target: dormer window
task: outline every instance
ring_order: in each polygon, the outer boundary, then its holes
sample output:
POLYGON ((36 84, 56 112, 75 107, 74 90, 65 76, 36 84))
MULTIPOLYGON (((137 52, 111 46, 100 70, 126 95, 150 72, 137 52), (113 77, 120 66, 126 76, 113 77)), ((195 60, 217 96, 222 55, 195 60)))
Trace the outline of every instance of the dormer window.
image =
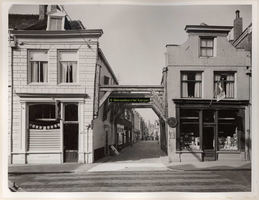
POLYGON ((65 22, 65 18, 66 14, 61 11, 57 9, 55 9, 53 10, 48 13, 47 12, 48 18, 47 30, 52 30, 50 31, 59 30, 65 30, 64 27, 65 22))
POLYGON ((50 29, 48 30, 62 30, 62 18, 57 18, 51 17, 50 20, 50 28, 49 26, 50 29))

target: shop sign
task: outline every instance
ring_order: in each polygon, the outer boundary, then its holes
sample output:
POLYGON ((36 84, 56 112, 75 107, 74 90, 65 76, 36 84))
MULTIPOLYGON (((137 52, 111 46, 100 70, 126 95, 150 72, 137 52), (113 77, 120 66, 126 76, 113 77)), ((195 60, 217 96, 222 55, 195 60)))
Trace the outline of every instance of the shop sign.
POLYGON ((169 118, 168 118, 167 122, 170 127, 173 128, 177 126, 177 122, 176 118, 172 117, 171 117, 169 118))

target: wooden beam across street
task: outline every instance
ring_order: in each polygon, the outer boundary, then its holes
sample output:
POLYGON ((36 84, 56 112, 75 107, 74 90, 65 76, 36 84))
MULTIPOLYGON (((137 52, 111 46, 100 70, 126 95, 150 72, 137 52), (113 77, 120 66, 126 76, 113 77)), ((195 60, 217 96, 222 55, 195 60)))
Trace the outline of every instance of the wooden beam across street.
POLYGON ((151 90, 163 92, 164 90, 164 86, 160 85, 129 85, 107 85, 103 86, 100 86, 100 92, 111 91, 125 91, 123 92, 130 91, 149 91, 151 90))

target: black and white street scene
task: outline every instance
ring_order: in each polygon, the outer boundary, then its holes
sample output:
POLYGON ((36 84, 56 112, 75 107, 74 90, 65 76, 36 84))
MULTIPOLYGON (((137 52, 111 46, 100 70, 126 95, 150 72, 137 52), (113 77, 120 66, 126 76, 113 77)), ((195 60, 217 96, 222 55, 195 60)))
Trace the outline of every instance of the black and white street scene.
POLYGON ((257 138, 254 120, 257 99, 253 81, 256 76, 256 66, 252 69, 255 47, 252 42, 257 34, 253 22, 254 3, 204 4, 181 4, 115 3, 111 4, 77 3, 44 4, 35 2, 30 4, 6 4, 6 17, 8 21, 6 31, 8 41, 6 49, 6 70, 8 74, 8 105, 6 109, 8 113, 5 118, 7 134, 5 138, 7 167, 6 195, 27 194, 40 197, 57 193, 61 195, 92 194, 135 194, 160 195, 167 193, 168 197, 174 197, 174 193, 186 195, 209 194, 232 197, 253 197, 257 187, 256 166, 256 153, 253 147, 257 138))

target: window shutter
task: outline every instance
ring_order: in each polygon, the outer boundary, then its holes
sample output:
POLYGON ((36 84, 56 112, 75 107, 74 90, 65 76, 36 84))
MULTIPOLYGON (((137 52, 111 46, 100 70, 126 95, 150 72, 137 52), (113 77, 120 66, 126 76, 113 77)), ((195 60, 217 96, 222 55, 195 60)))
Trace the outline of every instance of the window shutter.
POLYGON ((30 129, 28 133, 28 151, 59 151, 60 149, 60 129, 44 130, 40 130, 30 129))

